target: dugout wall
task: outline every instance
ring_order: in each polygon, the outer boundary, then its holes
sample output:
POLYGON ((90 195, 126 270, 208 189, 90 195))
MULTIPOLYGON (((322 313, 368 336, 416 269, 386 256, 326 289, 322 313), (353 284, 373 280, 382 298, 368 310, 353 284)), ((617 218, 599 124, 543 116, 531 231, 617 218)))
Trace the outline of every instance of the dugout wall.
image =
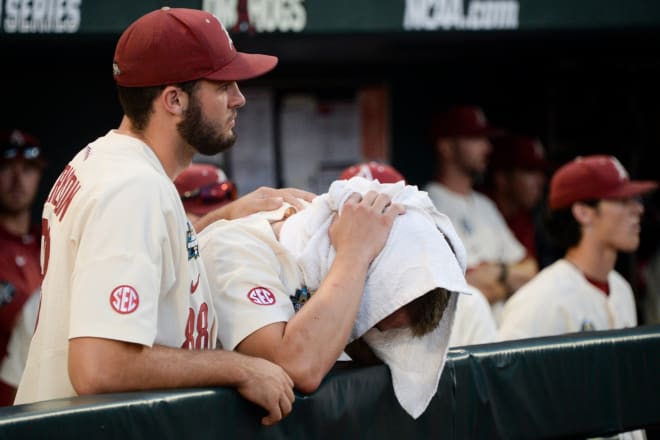
POLYGON ((0 409, 0 439, 33 438, 63 439, 78 438, 103 439, 179 438, 322 439, 352 438, 371 439, 526 439, 594 437, 644 427, 652 429, 660 425, 660 326, 578 334, 455 348, 451 350, 437 393, 427 410, 418 420, 412 420, 396 402, 387 368, 382 366, 364 368, 338 367, 329 374, 317 392, 310 395, 297 395, 293 411, 283 422, 268 428, 259 425, 261 410, 243 399, 234 391, 226 388, 116 394, 64 399, 0 409))

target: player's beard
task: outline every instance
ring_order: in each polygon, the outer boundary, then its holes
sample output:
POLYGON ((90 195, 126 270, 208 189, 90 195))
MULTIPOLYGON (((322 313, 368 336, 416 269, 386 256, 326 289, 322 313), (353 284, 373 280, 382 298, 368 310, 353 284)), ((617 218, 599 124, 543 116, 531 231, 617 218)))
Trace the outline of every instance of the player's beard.
POLYGON ((16 216, 29 211, 36 196, 36 186, 31 190, 15 182, 10 188, 4 188, 2 192, 0 192, 0 215, 5 216, 16 216))
POLYGON ((214 155, 227 150, 236 142, 236 136, 232 131, 228 136, 218 132, 203 116, 201 106, 192 93, 188 109, 186 110, 184 119, 177 124, 177 129, 181 137, 190 145, 203 155, 214 155))
POLYGON ((33 200, 26 198, 15 199, 17 198, 4 199, 4 197, 0 197, 0 216, 9 216, 13 217, 24 213, 25 212, 29 212, 33 200))
POLYGON ((464 174, 469 176, 473 181, 475 183, 481 183, 484 178, 485 169, 477 164, 473 163, 468 159, 460 148, 458 144, 454 144, 454 148, 455 160, 456 165, 464 174))

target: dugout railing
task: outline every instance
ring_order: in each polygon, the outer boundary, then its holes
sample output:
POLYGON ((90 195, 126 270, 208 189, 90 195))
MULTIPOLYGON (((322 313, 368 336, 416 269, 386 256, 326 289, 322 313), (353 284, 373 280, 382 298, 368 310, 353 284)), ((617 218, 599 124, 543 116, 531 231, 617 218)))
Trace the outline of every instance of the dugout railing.
POLYGON ((632 329, 587 333, 455 348, 451 350, 436 395, 425 413, 415 421, 399 407, 394 395, 387 368, 383 366, 360 368, 345 366, 335 368, 312 395, 297 395, 293 411, 283 422, 268 428, 260 425, 261 410, 241 398, 234 390, 221 388, 113 394, 63 399, 0 409, 0 439, 43 438, 50 440, 75 438, 98 439, 266 439, 335 439, 339 438, 384 439, 498 439, 585 438, 615 433, 644 427, 653 430, 660 426, 660 326, 646 326, 632 329))

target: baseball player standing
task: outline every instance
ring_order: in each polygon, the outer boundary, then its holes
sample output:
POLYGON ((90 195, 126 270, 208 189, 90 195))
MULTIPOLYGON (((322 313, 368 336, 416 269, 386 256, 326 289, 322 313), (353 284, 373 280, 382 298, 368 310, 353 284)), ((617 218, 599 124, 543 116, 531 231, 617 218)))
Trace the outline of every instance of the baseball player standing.
MULTIPOLYGON (((44 275, 40 315, 15 403, 23 403, 84 394, 163 388, 219 385, 236 387, 240 394, 269 411, 261 423, 273 424, 290 412, 294 397, 291 380, 281 368, 265 360, 215 349, 217 324, 211 301, 207 277, 200 259, 195 230, 188 220, 172 180, 189 165, 195 153, 215 154, 233 145, 236 110, 246 103, 235 82, 264 74, 276 65, 277 57, 238 53, 222 23, 213 14, 191 9, 171 9, 166 7, 141 17, 127 28, 118 41, 112 69, 125 115, 120 126, 82 149, 67 165, 50 192, 43 210, 42 268, 44 275)), ((262 189, 232 204, 224 213, 229 216, 280 205, 282 200, 311 195, 295 191, 262 189)))

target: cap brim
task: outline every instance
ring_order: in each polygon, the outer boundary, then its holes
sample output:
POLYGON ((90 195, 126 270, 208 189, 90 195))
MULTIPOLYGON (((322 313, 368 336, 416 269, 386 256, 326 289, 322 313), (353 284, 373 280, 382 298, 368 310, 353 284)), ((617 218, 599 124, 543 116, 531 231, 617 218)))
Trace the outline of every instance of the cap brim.
POLYGON ((659 183, 652 181, 630 181, 621 187, 609 194, 608 194, 606 198, 617 198, 632 197, 644 194, 645 193, 657 189, 659 183))
POLYGON ((262 75, 272 70, 278 64, 278 58, 270 55, 256 54, 251 54, 238 52, 236 56, 230 63, 215 71, 203 77, 207 79, 223 81, 237 81, 251 79, 262 75))

